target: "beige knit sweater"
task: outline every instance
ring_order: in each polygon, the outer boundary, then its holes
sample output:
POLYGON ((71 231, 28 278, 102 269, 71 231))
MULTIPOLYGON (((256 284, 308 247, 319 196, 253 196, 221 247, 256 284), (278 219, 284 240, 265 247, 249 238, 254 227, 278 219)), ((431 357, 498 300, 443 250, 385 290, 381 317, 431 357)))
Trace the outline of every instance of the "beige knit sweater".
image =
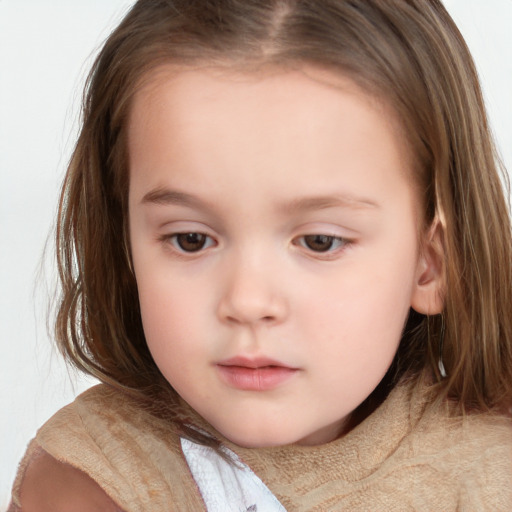
MULTIPOLYGON (((477 415, 460 418, 452 417, 446 412, 427 412, 423 396, 403 385, 395 389, 381 407, 343 438, 321 446, 311 447, 288 446, 265 449, 240 448, 227 441, 196 417, 194 422, 216 435, 258 475, 289 512, 298 511, 512 511, 512 425, 510 419, 487 415, 477 415)), ((181 451, 179 438, 168 425, 140 409, 124 395, 101 385, 89 390, 59 412, 42 427, 30 445, 20 467, 13 491, 13 503, 19 503, 18 490, 31 455, 41 448, 57 459, 75 466, 88 474, 127 512, 202 511, 204 505, 181 451)))

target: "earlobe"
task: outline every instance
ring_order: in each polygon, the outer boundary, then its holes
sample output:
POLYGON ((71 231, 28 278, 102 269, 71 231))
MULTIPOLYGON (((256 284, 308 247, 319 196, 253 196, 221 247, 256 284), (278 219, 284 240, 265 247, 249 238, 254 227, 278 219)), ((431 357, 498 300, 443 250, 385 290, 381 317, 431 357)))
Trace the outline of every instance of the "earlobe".
POLYGON ((414 287, 411 299, 411 307, 419 313, 426 315, 433 315, 441 313, 444 306, 445 284, 445 276, 443 235, 444 231, 442 226, 438 219, 435 219, 425 235, 422 245, 416 273, 414 287))

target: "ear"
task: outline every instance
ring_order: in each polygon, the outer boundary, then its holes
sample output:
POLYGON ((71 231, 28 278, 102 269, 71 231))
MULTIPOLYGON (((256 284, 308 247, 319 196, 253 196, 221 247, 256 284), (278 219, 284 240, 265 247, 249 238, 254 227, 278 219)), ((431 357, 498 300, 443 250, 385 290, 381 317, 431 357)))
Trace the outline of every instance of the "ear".
POLYGON ((444 305, 445 287, 444 247, 443 242, 444 230, 440 221, 436 218, 425 234, 421 244, 421 252, 418 261, 413 292, 411 299, 411 307, 419 313, 426 315, 435 315, 441 313, 444 305))

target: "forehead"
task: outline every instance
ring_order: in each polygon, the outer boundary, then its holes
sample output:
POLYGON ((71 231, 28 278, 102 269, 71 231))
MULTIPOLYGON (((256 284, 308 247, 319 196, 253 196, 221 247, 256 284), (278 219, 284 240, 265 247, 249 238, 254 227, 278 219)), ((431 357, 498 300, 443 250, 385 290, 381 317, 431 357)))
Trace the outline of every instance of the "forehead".
POLYGON ((292 67, 264 66, 249 70, 234 68, 228 64, 213 66, 189 67, 168 64, 160 66, 143 76, 132 99, 128 124, 132 124, 135 117, 139 122, 144 116, 144 110, 149 114, 148 106, 156 105, 164 100, 175 108, 177 116, 187 109, 189 115, 193 115, 196 106, 203 108, 200 102, 208 102, 228 90, 229 100, 233 109, 246 110, 246 115, 255 102, 260 106, 258 114, 262 119, 266 112, 270 118, 274 114, 270 108, 273 103, 286 103, 295 111, 299 108, 305 112, 309 107, 312 112, 332 109, 332 105, 339 102, 341 98, 340 92, 354 97, 366 103, 385 117, 390 129, 401 131, 401 125, 395 112, 385 99, 372 92, 364 90, 346 75, 315 66, 307 65, 292 67))
POLYGON ((404 151, 409 151, 402 125, 393 109, 385 99, 364 90, 346 75, 319 67, 304 65, 298 68, 281 68, 274 66, 261 67, 254 70, 236 70, 228 65, 193 67, 195 68, 169 64, 160 66, 143 76, 132 99, 128 119, 128 128, 131 133, 134 123, 150 125, 154 120, 155 111, 164 103, 172 106, 177 121, 180 116, 191 118, 204 108, 205 103, 221 97, 223 92, 227 92, 232 111, 243 112, 248 116, 252 107, 257 106, 258 117, 263 120, 265 116, 275 122, 272 106, 287 104, 294 113, 302 112, 305 117, 304 124, 311 125, 319 111, 331 110, 333 106, 341 100, 340 92, 363 101, 385 119, 389 129, 397 133, 399 139, 403 144, 404 151))
MULTIPOLYGON (((220 169, 246 169, 248 176, 262 176, 262 169, 280 172, 287 166, 293 166, 296 173, 305 175, 321 161, 332 167, 343 164, 344 154, 358 154, 361 164, 375 165, 371 158, 376 152, 385 160, 396 160, 393 164, 398 172, 405 172, 410 179, 409 151, 394 113, 386 103, 367 93, 345 76, 313 68, 290 70, 267 69, 249 73, 220 68, 179 68, 168 66, 160 68, 150 75, 135 96, 129 120, 128 141, 131 177, 136 179, 160 169, 168 170, 171 161, 176 180, 184 168, 192 180, 196 170, 216 172, 220 169)), ((200 179, 208 179, 204 172, 200 179)))

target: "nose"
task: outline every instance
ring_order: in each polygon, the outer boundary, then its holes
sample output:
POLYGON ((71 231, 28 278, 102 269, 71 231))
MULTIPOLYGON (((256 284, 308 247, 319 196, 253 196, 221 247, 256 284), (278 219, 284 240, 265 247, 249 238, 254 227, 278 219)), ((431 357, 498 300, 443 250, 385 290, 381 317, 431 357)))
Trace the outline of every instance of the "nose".
POLYGON ((235 261, 231 261, 225 275, 223 292, 218 304, 218 317, 224 323, 253 326, 261 324, 279 324, 287 317, 289 308, 284 291, 279 285, 276 279, 277 271, 274 264, 263 262, 260 258, 239 258, 235 261))

